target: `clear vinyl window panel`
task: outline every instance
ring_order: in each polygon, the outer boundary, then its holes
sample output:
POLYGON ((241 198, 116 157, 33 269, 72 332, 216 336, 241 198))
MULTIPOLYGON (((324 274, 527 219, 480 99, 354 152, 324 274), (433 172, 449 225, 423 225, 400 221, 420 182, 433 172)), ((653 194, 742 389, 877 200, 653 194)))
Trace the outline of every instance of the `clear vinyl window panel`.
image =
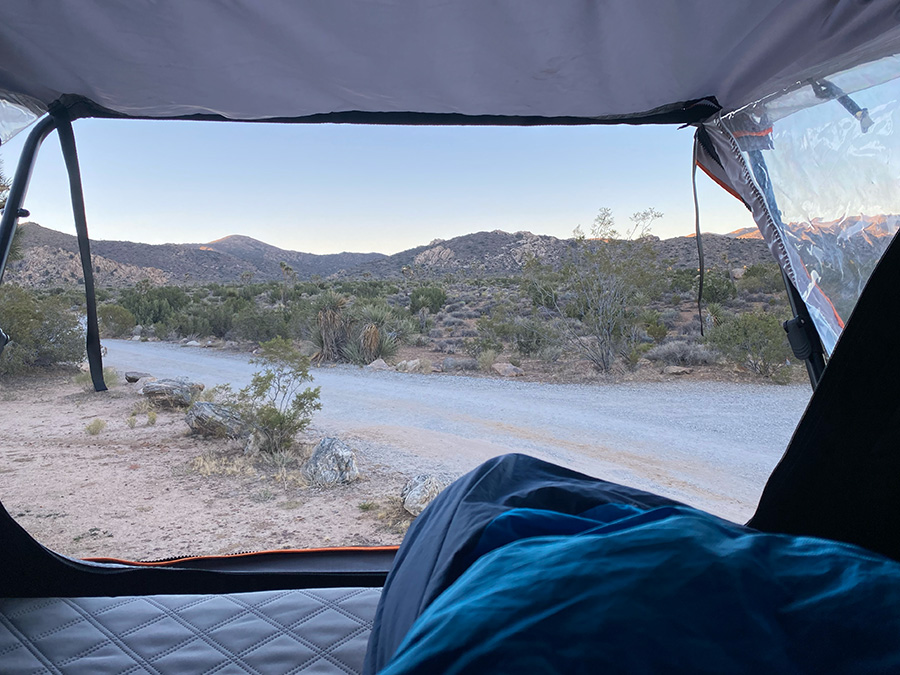
POLYGON ((773 228, 761 229, 795 283, 809 309, 825 347, 830 354, 871 273, 897 231, 900 215, 900 58, 892 57, 828 77, 806 80, 791 91, 728 115, 724 121, 739 147, 755 183, 767 202, 773 228))

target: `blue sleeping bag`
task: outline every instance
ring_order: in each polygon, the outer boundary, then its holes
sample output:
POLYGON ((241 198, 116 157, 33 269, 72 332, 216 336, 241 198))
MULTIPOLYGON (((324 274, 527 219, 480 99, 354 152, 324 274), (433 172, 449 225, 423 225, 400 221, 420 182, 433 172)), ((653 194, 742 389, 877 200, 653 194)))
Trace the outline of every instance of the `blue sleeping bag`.
POLYGON ((531 509, 514 509, 496 518, 483 532, 469 569, 435 600, 418 619, 383 674, 408 673, 763 673, 877 673, 900 672, 900 564, 856 547, 818 539, 755 532, 688 507, 663 507, 645 510, 610 503, 576 516, 531 509))

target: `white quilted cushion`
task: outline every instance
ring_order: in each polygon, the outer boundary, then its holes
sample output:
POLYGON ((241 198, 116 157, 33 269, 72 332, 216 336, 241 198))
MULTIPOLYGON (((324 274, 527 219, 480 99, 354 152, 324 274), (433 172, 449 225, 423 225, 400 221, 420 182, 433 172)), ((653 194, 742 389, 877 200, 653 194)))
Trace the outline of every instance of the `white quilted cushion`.
POLYGON ((261 592, 224 595, 168 595, 103 598, 0 599, 0 669, 3 673, 178 674, 198 673, 222 675, 233 673, 273 674, 360 673, 380 589, 344 588, 261 592))

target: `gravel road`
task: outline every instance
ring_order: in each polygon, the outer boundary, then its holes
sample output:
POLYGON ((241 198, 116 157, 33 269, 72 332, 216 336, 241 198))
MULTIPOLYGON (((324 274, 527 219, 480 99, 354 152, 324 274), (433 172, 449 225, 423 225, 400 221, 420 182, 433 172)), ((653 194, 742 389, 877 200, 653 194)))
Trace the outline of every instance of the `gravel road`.
MULTIPOLYGON (((736 384, 680 380, 667 383, 593 385, 560 385, 476 377, 372 372, 352 366, 313 368, 314 384, 320 386, 323 407, 314 420, 315 431, 348 439, 374 460, 406 471, 437 470, 460 474, 492 456, 508 452, 527 453, 605 479, 664 494, 734 520, 745 520, 751 515, 767 477, 779 459, 809 399, 810 387, 736 384)), ((108 340, 105 363, 121 370, 142 370, 159 377, 187 376, 210 385, 229 383, 238 388, 248 383, 255 368, 248 363, 248 356, 178 345, 108 340)))

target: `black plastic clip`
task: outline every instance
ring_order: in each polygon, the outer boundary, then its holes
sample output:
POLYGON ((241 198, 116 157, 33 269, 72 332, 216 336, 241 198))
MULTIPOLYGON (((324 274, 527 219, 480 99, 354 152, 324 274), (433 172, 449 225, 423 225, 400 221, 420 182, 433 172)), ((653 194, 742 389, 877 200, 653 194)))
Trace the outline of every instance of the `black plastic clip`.
POLYGON ((787 334, 788 340, 795 357, 802 360, 808 360, 811 356, 813 352, 813 347, 807 329, 807 322, 801 317, 796 317, 783 323, 783 327, 787 334))

